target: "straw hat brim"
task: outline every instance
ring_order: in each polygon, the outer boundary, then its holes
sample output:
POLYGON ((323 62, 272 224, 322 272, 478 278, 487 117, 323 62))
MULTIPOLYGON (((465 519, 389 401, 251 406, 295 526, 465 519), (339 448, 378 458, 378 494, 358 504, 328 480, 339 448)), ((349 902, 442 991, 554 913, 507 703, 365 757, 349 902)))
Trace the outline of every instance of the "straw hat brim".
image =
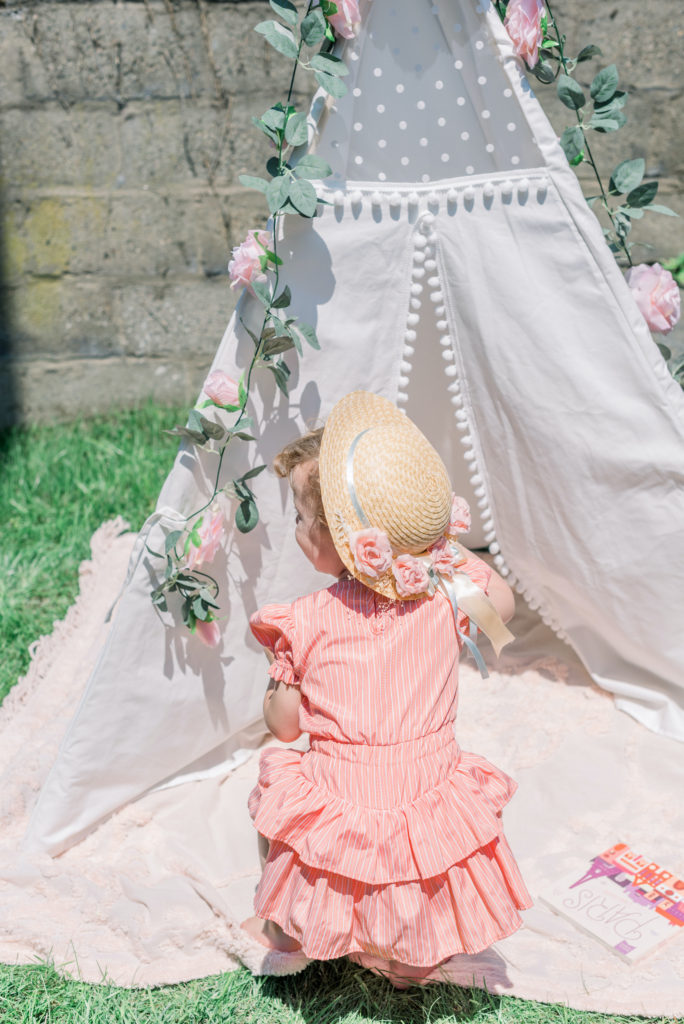
POLYGON ((327 521, 337 552, 348 571, 371 589, 393 600, 414 599, 423 595, 402 596, 397 590, 393 574, 389 570, 375 580, 357 570, 347 534, 374 526, 387 534, 395 556, 402 553, 421 554, 443 535, 449 524, 452 494, 448 473, 438 453, 413 422, 387 399, 364 391, 356 391, 346 396, 335 405, 328 418, 323 433, 319 463, 321 494, 327 521), (351 461, 353 495, 347 477, 351 461))

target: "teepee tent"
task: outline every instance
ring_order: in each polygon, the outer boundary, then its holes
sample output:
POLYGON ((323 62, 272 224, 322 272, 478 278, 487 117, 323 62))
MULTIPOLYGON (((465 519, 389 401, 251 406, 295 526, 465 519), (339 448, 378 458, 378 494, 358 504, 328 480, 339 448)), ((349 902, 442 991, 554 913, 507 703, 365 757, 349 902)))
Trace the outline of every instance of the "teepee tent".
MULTIPOLYGON (((515 582, 529 604, 573 647, 597 684, 616 695, 619 706, 651 729, 684 740, 684 632, 681 628, 684 502, 684 398, 665 367, 492 6, 485 0, 366 0, 361 35, 346 46, 350 91, 337 101, 315 96, 310 116, 311 145, 334 169, 319 193, 330 202, 314 220, 285 217, 279 247, 297 315, 315 326, 323 348, 292 364, 289 401, 266 374, 256 382, 251 407, 259 443, 231 452, 224 481, 271 457, 291 437, 325 416, 339 396, 360 387, 395 400, 437 445, 459 490, 476 511, 470 547, 487 545, 499 570, 515 582)), ((56 853, 70 846, 109 813, 153 787, 173 784, 240 763, 263 737, 264 664, 246 620, 260 603, 286 600, 321 585, 295 547, 286 487, 269 471, 254 482, 262 521, 251 535, 231 534, 213 569, 223 584, 222 644, 207 650, 172 615, 153 608, 149 595, 160 570, 146 546, 158 551, 163 536, 210 495, 216 461, 205 453, 183 448, 135 548, 112 628, 34 811, 27 839, 29 847, 56 853)), ((259 329, 260 306, 244 293, 213 364, 237 376, 252 351, 244 325, 259 329)))

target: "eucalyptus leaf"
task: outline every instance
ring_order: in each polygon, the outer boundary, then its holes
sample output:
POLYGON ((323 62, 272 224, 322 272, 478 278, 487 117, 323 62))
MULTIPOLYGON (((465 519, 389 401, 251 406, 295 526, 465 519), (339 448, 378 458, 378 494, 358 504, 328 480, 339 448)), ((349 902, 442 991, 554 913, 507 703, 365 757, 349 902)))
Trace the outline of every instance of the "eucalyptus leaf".
POLYGON ((619 77, 617 69, 615 64, 611 64, 605 68, 601 69, 594 78, 590 87, 590 93, 593 100, 597 103, 602 103, 612 98, 617 88, 619 77))
POLYGON ((349 74, 349 70, 346 64, 338 57, 332 54, 324 53, 320 53, 313 56, 309 62, 311 67, 317 70, 327 73, 336 77, 344 77, 349 74))
POLYGON ((164 552, 166 556, 173 550, 183 534, 183 530, 175 530, 166 535, 164 545, 164 552))
POLYGON ((200 446, 205 444, 207 440, 203 433, 183 427, 176 427, 163 431, 168 435, 180 437, 191 441, 195 444, 200 446))
POLYGON ((302 111, 293 115, 288 119, 285 130, 285 138, 288 143, 293 146, 305 145, 308 140, 307 116, 302 111))
POLYGON ((618 195, 627 193, 638 186, 641 182, 643 178, 645 170, 645 161, 642 157, 637 159, 626 160, 617 165, 612 174, 609 183, 609 190, 612 195, 618 195))
POLYGON ((600 103, 597 101, 594 102, 595 112, 598 115, 610 115, 613 111, 622 110, 626 105, 628 98, 628 94, 626 91, 618 90, 607 101, 600 103))
POLYGON ((200 415, 201 426, 204 433, 210 438, 216 440, 221 440, 225 435, 225 428, 219 424, 215 423, 200 415))
POLYGON ((267 138, 277 146, 279 143, 280 138, 279 134, 264 124, 260 118, 252 117, 251 121, 261 132, 267 136, 267 138))
POLYGON ((561 74, 558 79, 557 88, 558 97, 568 109, 579 110, 586 102, 586 98, 581 86, 574 79, 567 75, 561 74))
POLYGON ((555 73, 553 67, 545 61, 541 60, 534 66, 536 67, 530 69, 531 73, 543 84, 551 84, 555 79, 555 73))
POLYGON ((271 156, 266 163, 266 171, 273 177, 279 176, 282 172, 280 161, 277 156, 271 156))
POLYGON ((311 325, 298 321, 287 326, 294 339, 295 334, 308 343, 313 349, 320 350, 320 345, 315 330, 311 325))
POLYGON ((625 216, 629 217, 631 219, 639 219, 643 218, 644 214, 644 210, 640 208, 634 207, 620 207, 620 212, 623 212, 625 216))
POLYGON ((596 56, 601 56, 602 52, 600 48, 593 44, 589 44, 581 49, 575 61, 579 63, 586 61, 596 56))
MULTIPOLYGON (((251 286, 256 297, 267 309, 270 308, 272 299, 270 289, 264 282, 256 281, 252 281, 251 286)), ((255 339, 257 345, 259 340, 255 339)))
POLYGON ((298 178, 302 178, 316 180, 325 178, 332 174, 332 169, 326 161, 319 157, 313 154, 307 154, 297 163, 293 169, 294 175, 298 178))
POLYGON ((244 473, 240 479, 242 481, 256 477, 260 474, 267 468, 265 464, 255 467, 244 473))
POLYGON ((298 55, 298 46, 291 30, 277 22, 272 20, 262 22, 256 25, 254 30, 263 36, 272 47, 285 56, 291 59, 296 59, 298 55))
POLYGON ((168 607, 166 597, 163 591, 154 591, 152 594, 152 601, 153 605, 157 607, 164 612, 168 611, 168 607))
POLYGON ((290 369, 284 361, 280 360, 269 367, 273 373, 276 381, 277 386, 282 393, 286 396, 288 396, 288 385, 287 383, 291 373, 290 369))
POLYGON ((629 206, 638 208, 648 206, 655 197, 658 191, 658 182, 652 181, 640 185, 629 192, 626 197, 625 203, 629 206))
POLYGON ((324 72, 316 71, 314 76, 319 85, 330 95, 335 98, 340 98, 346 94, 348 90, 346 84, 339 78, 324 72))
POLYGON ((289 306, 292 298, 290 289, 287 285, 277 298, 275 298, 272 304, 272 308, 280 309, 289 306))
POLYGON ((583 153, 584 145, 584 138, 582 130, 579 126, 574 126, 565 129, 561 136, 560 141, 562 147, 568 161, 573 161, 583 153))
POLYGON ((281 109, 282 105, 277 106, 273 106, 266 111, 261 117, 261 121, 274 131, 281 132, 285 124, 285 112, 281 109))
POLYGON ((198 596, 194 598, 192 606, 193 612, 198 620, 207 621, 210 615, 210 611, 201 597, 198 596))
POLYGON ((317 204, 317 196, 314 188, 309 181, 303 180, 295 180, 291 185, 289 198, 291 202, 297 209, 302 216, 309 217, 315 216, 317 204))
POLYGON ((289 174, 283 174, 272 179, 268 186, 265 194, 269 209, 272 214, 277 213, 288 198, 290 193, 293 182, 289 174))
POLYGON ((194 431, 201 432, 203 436, 207 436, 204 430, 203 423, 203 418, 197 409, 193 409, 189 411, 187 423, 188 428, 194 431))
POLYGON ((269 0, 271 8, 292 27, 296 26, 298 21, 298 13, 296 7, 288 0, 269 0))
POLYGON ((324 15, 320 8, 313 8, 306 16, 303 20, 301 26, 301 35, 304 42, 310 47, 315 47, 321 43, 326 33, 327 23, 324 15))
POLYGON ((235 515, 235 521, 237 529, 242 533, 247 533, 254 529, 258 522, 259 518, 257 506, 253 498, 244 499, 238 506, 235 515))
POLYGON ((267 189, 269 182, 263 178, 245 174, 241 174, 239 177, 239 181, 244 187, 252 189, 265 193, 267 189))
POLYGON ((622 112, 617 111, 610 117, 600 117, 595 114, 587 124, 586 126, 600 133, 609 133, 619 130, 626 122, 627 118, 622 112))
POLYGON ((668 207, 660 204, 649 204, 643 208, 648 211, 664 215, 676 217, 680 215, 668 207))
POLYGON ((658 340, 656 343, 659 350, 664 360, 668 361, 672 358, 672 354, 671 350, 668 346, 658 340))
POLYGON ((291 349, 295 344, 289 335, 279 335, 264 342, 262 349, 262 354, 266 357, 271 357, 291 349))

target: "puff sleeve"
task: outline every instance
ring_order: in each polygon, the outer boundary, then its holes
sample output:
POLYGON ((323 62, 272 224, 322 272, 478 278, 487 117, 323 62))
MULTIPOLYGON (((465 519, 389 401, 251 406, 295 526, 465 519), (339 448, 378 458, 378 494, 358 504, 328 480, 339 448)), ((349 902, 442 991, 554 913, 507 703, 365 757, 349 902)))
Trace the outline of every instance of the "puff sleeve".
POLYGON ((250 617, 250 628, 258 642, 273 653, 274 659, 269 668, 268 673, 273 680, 295 686, 301 685, 297 670, 295 626, 291 606, 272 604, 263 607, 250 617))
MULTIPOLYGON (((466 563, 459 567, 460 571, 466 573, 473 582, 487 595, 492 572, 491 568, 482 560, 476 556, 470 555, 466 563)), ((470 620, 466 614, 459 609, 458 626, 461 631, 469 636, 470 620)))

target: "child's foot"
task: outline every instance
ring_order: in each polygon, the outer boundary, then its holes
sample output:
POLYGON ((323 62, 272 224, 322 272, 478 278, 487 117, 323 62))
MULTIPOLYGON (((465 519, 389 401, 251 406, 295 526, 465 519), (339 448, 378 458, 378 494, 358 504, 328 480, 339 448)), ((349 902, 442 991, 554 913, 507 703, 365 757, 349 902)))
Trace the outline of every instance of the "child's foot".
POLYGON ((255 916, 247 919, 241 923, 241 928, 262 945, 271 950, 288 953, 300 950, 301 946, 296 940, 289 936, 274 922, 262 919, 255 916))

